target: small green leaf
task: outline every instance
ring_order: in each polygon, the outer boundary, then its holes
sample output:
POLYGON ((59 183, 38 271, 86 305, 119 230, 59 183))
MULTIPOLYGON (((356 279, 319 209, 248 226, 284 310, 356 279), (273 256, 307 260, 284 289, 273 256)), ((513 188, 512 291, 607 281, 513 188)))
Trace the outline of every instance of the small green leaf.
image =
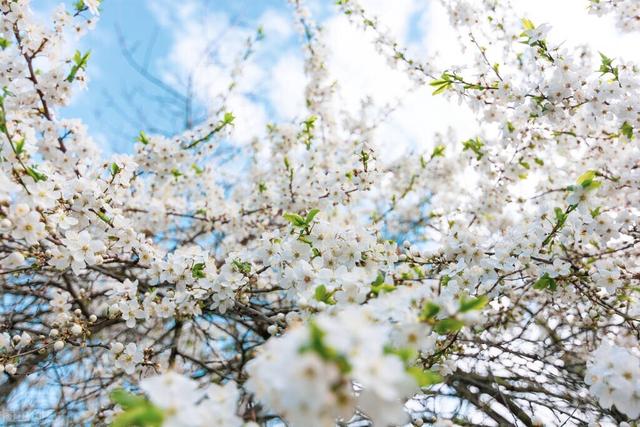
POLYGON ((430 158, 432 159, 436 157, 444 157, 444 153, 446 148, 447 147, 441 144, 439 145, 437 145, 433 150, 430 158))
POLYGON ((283 213, 283 218, 290 222, 294 227, 304 227, 307 225, 305 219, 301 215, 294 213, 285 213, 284 215, 283 213))
POLYGON ((226 124, 231 124, 235 120, 235 116, 230 112, 226 112, 223 117, 223 122, 226 126, 226 124))
POLYGON ((72 61, 74 64, 66 80, 69 82, 73 82, 79 70, 85 70, 87 65, 88 60, 90 55, 90 51, 88 51, 84 54, 77 50, 76 51, 72 59, 72 61))
POLYGON ((440 311, 440 306, 434 303, 429 301, 430 302, 426 302, 421 312, 420 317, 421 320, 426 320, 435 318, 435 317, 440 311))
POLYGON ((311 224, 311 223, 315 217, 320 211, 319 209, 311 209, 308 213, 305 219, 305 221, 307 225, 311 224))
POLYGON ((104 213, 104 212, 96 210, 97 211, 94 211, 99 218, 104 222, 110 225, 111 225, 111 218, 104 213))
POLYGON ((539 290, 543 290, 548 289, 554 292, 557 288, 557 284, 554 278, 551 278, 548 273, 546 273, 538 279, 534 284, 534 289, 539 290))
POLYGON ((25 172, 37 182, 40 181, 46 181, 48 177, 44 174, 36 170, 35 167, 27 167, 25 172))
POLYGON ((244 274, 247 275, 251 273, 251 269, 252 267, 250 262, 245 262, 239 259, 236 259, 232 261, 232 263, 233 267, 239 272, 244 274))
POLYGON ((129 409, 122 413, 117 415, 117 416, 112 422, 111 427, 161 427, 164 419, 164 414, 161 409, 148 403, 146 405, 142 405, 134 408, 129 409))
POLYGON ((22 138, 22 139, 15 143, 15 151, 17 156, 18 156, 23 153, 24 149, 25 142, 25 138, 22 138))
POLYGON ((476 138, 467 140, 462 142, 463 146, 463 151, 471 150, 476 156, 476 160, 481 160, 484 155, 481 148, 485 145, 477 136, 476 138))
POLYGON ((580 185, 585 186, 584 184, 585 182, 589 182, 593 180, 597 172, 593 170, 589 170, 583 174, 578 178, 576 182, 580 185))
POLYGON ((314 297, 317 301, 325 303, 329 305, 334 305, 337 303, 333 297, 334 292, 329 292, 324 284, 316 286, 314 293, 314 297))
POLYGON ((624 135, 630 142, 634 137, 634 128, 626 121, 625 121, 622 126, 620 130, 621 134, 624 135))
POLYGON ((142 396, 136 395, 125 390, 120 388, 119 388, 112 391, 110 395, 111 400, 116 403, 120 405, 123 409, 127 409, 139 406, 144 404, 148 401, 142 396))
POLYGON ((121 168, 115 162, 110 165, 110 171, 112 175, 113 176, 117 175, 121 170, 121 168))
POLYGON ((136 141, 142 143, 143 145, 147 145, 150 142, 145 132, 141 130, 137 138, 136 137, 136 141))
POLYGON ((476 310, 480 310, 486 306, 489 300, 486 296, 482 295, 483 296, 468 298, 462 298, 460 302, 460 312, 464 313, 469 311, 476 310))
POLYGON ((522 24, 524 29, 527 30, 532 30, 536 28, 534 23, 530 20, 526 18, 523 18, 521 21, 522 24))
POLYGON ((459 331, 465 324, 460 320, 452 318, 447 318, 438 321, 434 326, 434 330, 441 335, 445 334, 459 331))
POLYGON ((425 387, 436 384, 441 383, 443 380, 441 375, 436 372, 429 370, 425 370, 419 367, 414 366, 407 369, 407 373, 411 375, 416 381, 419 387, 425 387))
POLYGON ((205 263, 195 263, 192 267, 191 272, 192 270, 192 277, 197 279, 201 279, 206 277, 205 273, 204 272, 205 266, 206 268, 205 263))

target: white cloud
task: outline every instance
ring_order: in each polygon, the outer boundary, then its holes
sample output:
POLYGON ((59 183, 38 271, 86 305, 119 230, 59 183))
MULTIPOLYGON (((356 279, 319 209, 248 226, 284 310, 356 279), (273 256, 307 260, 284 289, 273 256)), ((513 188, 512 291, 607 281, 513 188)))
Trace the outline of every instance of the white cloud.
POLYGON ((263 27, 265 33, 269 38, 276 37, 279 39, 286 39, 292 36, 294 32, 291 22, 290 16, 273 9, 266 9, 258 20, 259 24, 263 27))
POLYGON ((305 107, 304 94, 304 88, 307 82, 304 72, 304 64, 300 55, 290 51, 283 55, 276 63, 271 72, 270 84, 267 85, 268 99, 274 110, 281 120, 291 120, 302 115, 305 107))

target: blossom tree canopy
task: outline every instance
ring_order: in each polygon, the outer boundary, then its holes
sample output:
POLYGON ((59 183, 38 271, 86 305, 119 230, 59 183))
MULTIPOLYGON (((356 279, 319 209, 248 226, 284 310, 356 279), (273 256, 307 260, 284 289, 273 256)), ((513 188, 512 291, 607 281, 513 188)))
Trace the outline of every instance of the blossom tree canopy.
MULTIPOLYGON (((640 228, 640 70, 635 63, 548 37, 549 26, 524 18, 505 0, 442 0, 466 56, 444 68, 414 57, 385 30, 384 21, 353 0, 338 0, 334 7, 362 31, 372 35, 380 55, 411 78, 413 84, 468 106, 477 119, 473 135, 464 140, 436 133, 428 150, 410 152, 393 161, 380 155, 380 148, 395 143, 376 134, 387 107, 365 102, 358 116, 341 109, 320 28, 300 0, 290 1, 305 57, 305 107, 300 121, 271 124, 266 135, 241 147, 240 175, 226 174, 219 149, 234 137, 235 116, 223 101, 206 119, 171 137, 141 132, 131 154, 104 155, 81 121, 62 118, 60 110, 86 82, 89 52, 65 53, 64 44, 91 28, 108 2, 85 0, 60 5, 45 23, 35 17, 28 0, 0 0, 0 420, 27 420, 35 425, 297 427, 433 425, 566 426, 640 425, 640 228)), ((635 0, 585 0, 595 15, 611 15, 623 31, 640 31, 640 3, 635 0)), ((232 78, 240 79, 243 62, 263 35, 259 30, 239 54, 232 78)))

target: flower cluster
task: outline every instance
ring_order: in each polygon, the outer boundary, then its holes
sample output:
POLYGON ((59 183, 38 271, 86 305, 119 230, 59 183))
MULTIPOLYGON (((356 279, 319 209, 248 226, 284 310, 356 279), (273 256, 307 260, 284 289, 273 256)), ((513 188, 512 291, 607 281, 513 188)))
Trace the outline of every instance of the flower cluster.
POLYGON ((601 16, 608 14, 613 14, 617 25, 623 32, 640 31, 640 23, 638 18, 640 15, 640 5, 636 2, 632 0, 589 0, 589 8, 591 13, 601 16))
POLYGON ((591 392, 598 398, 601 405, 607 408, 614 407, 634 419, 640 417, 640 355, 626 348, 615 345, 604 340, 593 354, 592 358, 587 368, 585 381, 589 384, 591 392))
POLYGON ((247 366, 249 377, 247 388, 262 402, 281 415, 293 426, 333 426, 336 420, 348 421, 354 417, 357 410, 362 412, 377 425, 400 424, 407 421, 408 414, 403 410, 404 401, 421 387, 440 382, 440 375, 415 364, 417 356, 427 357, 442 346, 444 334, 459 330, 466 324, 474 324, 479 320, 477 312, 486 302, 482 299, 457 300, 450 294, 436 297, 434 287, 419 287, 406 287, 372 300, 365 305, 349 307, 333 313, 317 316, 309 323, 292 327, 281 337, 271 339, 247 366))
POLYGON ((157 376, 146 378, 140 382, 140 387, 146 394, 152 403, 164 412, 164 426, 203 426, 238 427, 244 425, 241 419, 235 414, 237 402, 239 395, 235 384, 230 382, 223 386, 212 384, 204 389, 200 388, 197 382, 172 371, 157 376))

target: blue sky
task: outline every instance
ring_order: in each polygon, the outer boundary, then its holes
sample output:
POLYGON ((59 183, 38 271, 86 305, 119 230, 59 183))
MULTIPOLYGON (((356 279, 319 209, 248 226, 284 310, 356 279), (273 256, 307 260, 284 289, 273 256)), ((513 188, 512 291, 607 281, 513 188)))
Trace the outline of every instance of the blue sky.
MULTIPOLYGON (((157 10, 153 10, 152 2, 141 0, 104 0, 100 19, 95 29, 87 34, 80 42, 80 51, 92 50, 88 71, 90 79, 87 89, 77 93, 73 103, 63 111, 63 116, 81 118, 89 127, 93 135, 108 144, 105 151, 127 152, 138 132, 143 129, 152 132, 171 133, 182 130, 185 123, 184 117, 177 114, 177 108, 170 107, 163 99, 172 97, 146 80, 128 62, 123 51, 123 41, 134 58, 148 73, 161 79, 167 72, 166 59, 175 40, 175 34, 162 23, 157 10)), ((287 4, 282 0, 236 0, 232 1, 216 0, 200 2, 204 12, 219 12, 230 16, 233 25, 246 28, 249 32, 258 27, 258 18, 268 9, 282 9, 283 13, 288 13, 287 4)), ((173 89, 184 94, 187 88, 177 83, 173 89)), ((46 3, 57 4, 56 0, 46 0, 46 3)))

